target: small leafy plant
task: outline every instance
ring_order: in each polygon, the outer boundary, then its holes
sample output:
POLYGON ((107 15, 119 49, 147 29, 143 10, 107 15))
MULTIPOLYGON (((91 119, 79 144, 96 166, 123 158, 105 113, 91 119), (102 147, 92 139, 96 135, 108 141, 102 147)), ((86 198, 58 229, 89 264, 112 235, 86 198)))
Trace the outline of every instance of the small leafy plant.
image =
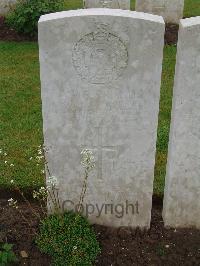
MULTIPOLYGON (((68 212, 62 214, 60 207, 58 194, 56 189, 57 181, 56 177, 52 177, 47 182, 47 188, 48 196, 52 203, 55 214, 48 217, 41 222, 40 228, 40 232, 37 237, 36 243, 41 251, 52 256, 54 265, 58 266, 67 265, 73 266, 92 265, 100 251, 100 248, 94 232, 86 219, 80 215, 80 208, 83 203, 87 187, 87 183, 90 171, 95 167, 95 163, 93 155, 91 151, 85 148, 81 153, 82 158, 81 163, 84 169, 84 177, 82 189, 79 201, 78 213, 68 212)), ((39 192, 35 192, 36 199, 42 194, 39 192)))
POLYGON ((13 251, 12 252, 13 245, 11 244, 6 243, 4 244, 0 247, 0 265, 2 266, 6 266, 13 265, 17 262, 17 258, 13 251))
MULTIPOLYGON (((79 206, 77 213, 69 212, 64 212, 59 197, 58 179, 50 173, 47 162, 45 162, 48 175, 46 182, 46 187, 42 187, 38 190, 33 190, 33 198, 37 200, 40 204, 43 212, 42 216, 32 207, 30 202, 26 198, 20 188, 16 185, 14 180, 10 180, 15 189, 19 193, 40 223, 40 228, 39 233, 35 232, 36 242, 40 250, 53 258, 53 264, 57 266, 68 265, 73 266, 92 265, 100 251, 100 248, 94 232, 87 220, 80 215, 81 211, 81 207, 84 201, 89 174, 95 166, 95 160, 91 150, 85 149, 81 153, 81 164, 84 169, 84 173, 82 189, 79 200, 79 206), (46 212, 46 203, 48 203, 48 210, 54 214, 47 217, 46 212)), ((31 230, 31 225, 20 209, 17 200, 12 198, 8 200, 9 206, 14 208, 19 211, 24 221, 28 224, 31 230)), ((41 154, 43 158, 44 151, 41 154)))
POLYGON ((96 239, 95 233, 92 229, 87 220, 80 215, 72 212, 66 212, 62 216, 56 215, 52 215, 43 220, 40 227, 40 233, 37 237, 36 242, 40 250, 45 253, 52 256, 53 260, 53 265, 60 266, 67 266, 65 265, 75 266, 92 265, 100 251, 99 245, 96 239))
POLYGON ((163 245, 158 245, 156 248, 156 252, 158 256, 164 256, 165 255, 165 251, 163 247, 161 246, 163 245))
POLYGON ((35 36, 37 33, 37 26, 40 16, 46 14, 60 11, 64 9, 64 0, 18 0, 12 11, 7 15, 6 19, 6 23, 11 27, 17 31, 17 32, 26 34, 31 36, 35 36))

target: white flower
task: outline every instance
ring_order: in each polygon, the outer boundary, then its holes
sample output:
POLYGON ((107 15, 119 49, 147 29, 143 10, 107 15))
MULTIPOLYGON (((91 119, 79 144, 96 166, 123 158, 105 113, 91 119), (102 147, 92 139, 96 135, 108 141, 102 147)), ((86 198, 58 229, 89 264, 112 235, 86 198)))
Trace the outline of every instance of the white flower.
POLYGON ((42 156, 36 156, 37 161, 40 162, 43 157, 44 159, 44 156, 40 155, 42 156))
POLYGON ((7 153, 4 153, 4 156, 7 156, 7 153))
POLYGON ((49 189, 53 189, 57 187, 58 185, 58 179, 54 176, 50 176, 49 178, 48 176, 47 183, 47 188, 49 189))
POLYGON ((33 193, 33 198, 38 198, 38 192, 34 190, 33 193))
POLYGON ((74 246, 73 249, 76 250, 77 248, 77 246, 74 246))
POLYGON ((42 153, 42 151, 40 150, 38 150, 38 154, 41 155, 42 153))
POLYGON ((11 199, 8 199, 8 202, 13 202, 13 198, 9 198, 11 199))
POLYGON ((7 161, 5 161, 5 164, 7 164, 7 161))
POLYGON ((48 193, 46 188, 45 187, 41 187, 39 190, 39 192, 43 199, 46 198, 48 193))
POLYGON ((13 178, 10 182, 12 185, 14 182, 13 178))
POLYGON ((44 174, 45 172, 45 170, 41 170, 41 173, 44 174))
POLYGON ((45 200, 47 197, 48 193, 46 188, 44 187, 42 187, 38 190, 40 191, 35 191, 34 189, 33 194, 33 198, 38 199, 40 199, 45 200))
POLYGON ((30 157, 29 160, 32 160, 33 158, 34 157, 30 157))
POLYGON ((15 200, 12 198, 11 197, 8 201, 10 207, 12 207, 18 209, 17 200, 15 200))
POLYGON ((82 159, 81 157, 81 164, 88 172, 92 170, 95 166, 95 159, 91 150, 87 149, 83 149, 85 150, 82 150, 81 155, 82 159))
POLYGON ((14 164, 10 164, 11 167, 14 167, 14 164))

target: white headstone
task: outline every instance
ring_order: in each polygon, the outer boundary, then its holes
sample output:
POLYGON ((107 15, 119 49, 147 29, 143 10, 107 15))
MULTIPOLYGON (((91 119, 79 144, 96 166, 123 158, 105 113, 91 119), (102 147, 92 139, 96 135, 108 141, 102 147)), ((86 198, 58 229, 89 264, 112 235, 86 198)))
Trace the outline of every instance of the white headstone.
POLYGON ((164 220, 166 226, 177 227, 190 227, 194 226, 200 229, 200 17, 181 20, 180 25, 176 71, 173 104, 168 160, 165 192, 163 216, 164 220))
POLYGON ((163 16, 164 19, 166 23, 173 23, 178 24, 180 20, 183 16, 184 4, 184 0, 136 0, 136 11, 144 12, 149 13, 155 14, 163 16))
POLYGON ((4 15, 7 14, 14 5, 15 3, 16 5, 17 0, 0 0, 0 15, 4 15))
POLYGON ((151 216, 152 197, 158 114, 163 49, 164 23, 161 17, 129 11, 106 9, 86 9, 75 11, 69 11, 42 16, 39 22, 39 36, 44 132, 45 145, 48 150, 47 159, 51 175, 59 177, 61 201, 71 200, 64 203, 70 208, 77 204, 81 190, 84 172, 80 165, 80 153, 83 148, 87 148, 93 151, 96 161, 96 167, 89 178, 85 204, 93 204, 90 208, 91 213, 94 206, 94 213, 89 215, 90 222, 114 226, 132 226, 149 227, 151 216), (124 212, 121 217, 120 212, 124 212))
POLYGON ((130 0, 84 0, 85 8, 106 8, 123 9, 130 9, 130 0))

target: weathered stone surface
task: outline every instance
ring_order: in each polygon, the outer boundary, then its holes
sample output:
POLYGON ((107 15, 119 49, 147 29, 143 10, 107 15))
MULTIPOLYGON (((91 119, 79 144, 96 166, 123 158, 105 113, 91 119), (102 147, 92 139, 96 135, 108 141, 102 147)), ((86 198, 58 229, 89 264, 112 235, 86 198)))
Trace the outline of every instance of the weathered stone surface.
POLYGON ((16 0, 0 0, 0 15, 4 15, 8 13, 10 9, 10 7, 11 7, 18 1, 16 0))
POLYGON ((168 23, 174 23, 178 24, 180 20, 183 16, 184 4, 184 0, 136 0, 136 11, 145 12, 163 16, 164 20, 168 23))
POLYGON ((200 57, 200 17, 182 20, 180 26, 176 72, 174 92, 171 128, 170 136, 168 160, 163 215, 164 221, 166 226, 177 227, 189 227, 195 226, 200 229, 200 142, 200 57))
POLYGON ((130 0, 84 0, 85 6, 85 8, 107 8, 124 9, 130 9, 130 0))
MULTIPOLYGON (((83 148, 87 148, 93 151, 96 161, 96 167, 89 178, 85 204, 90 204, 90 212, 94 209, 94 213, 89 215, 90 222, 114 226, 124 225, 146 227, 150 226, 155 155, 161 74, 164 28, 164 23, 161 17, 129 11, 106 9, 84 9, 86 10, 70 11, 42 16, 39 22, 39 37, 42 91, 43 113, 45 146, 49 149, 46 155, 51 175, 59 177, 60 183, 60 195, 61 201, 70 200, 77 204, 81 190, 84 172, 80 165, 80 153, 83 148), (100 218, 98 208, 102 211, 100 218), (123 215, 117 214, 124 211, 123 215), (104 204, 114 204, 109 206, 104 204)), ((66 202, 65 207, 71 208, 72 203, 66 202)))

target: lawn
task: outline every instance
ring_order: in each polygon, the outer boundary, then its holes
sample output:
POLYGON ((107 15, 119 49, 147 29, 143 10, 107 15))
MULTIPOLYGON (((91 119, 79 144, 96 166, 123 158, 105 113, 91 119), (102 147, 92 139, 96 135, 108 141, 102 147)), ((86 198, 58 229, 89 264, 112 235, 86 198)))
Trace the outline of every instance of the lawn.
POLYGON ((43 166, 40 158, 36 158, 38 155, 39 145, 41 145, 43 141, 42 136, 42 121, 41 110, 40 89, 39 74, 38 51, 38 46, 34 43, 8 43, 0 42, 0 113, 0 187, 8 187, 10 179, 16 179, 20 185, 22 187, 26 188, 33 185, 38 186, 43 183, 43 176, 42 174, 43 166))
MULTIPOLYGON (((38 48, 37 43, 28 43, 0 42, 0 137, 0 188, 10 188, 10 180, 15 179, 22 188, 25 189, 38 187, 44 184, 44 165, 39 146, 43 144, 42 125, 39 71, 38 48)), ((155 174, 154 193, 158 195, 163 194, 169 131, 174 69, 175 64, 176 50, 176 46, 166 46, 164 50, 164 55, 161 94, 159 121, 155 174)), ((185 15, 188 16, 200 14, 200 9, 199 0, 187 0, 185 6, 185 15)), ((82 0, 68 0, 65 7, 68 9, 81 7, 82 0)), ((131 5, 134 6, 134 0, 131 5)))
POLYGON ((184 16, 185 17, 187 17, 200 16, 200 0, 185 0, 184 16))
POLYGON ((162 74, 162 84, 161 89, 160 104, 159 123, 158 127, 157 150, 156 159, 155 172, 154 189, 154 193, 158 195, 162 195, 164 190, 165 168, 166 170, 167 154, 168 147, 169 131, 170 127, 171 111, 172 99, 173 87, 175 67, 176 57, 176 46, 166 46, 164 49, 163 71, 162 74))

